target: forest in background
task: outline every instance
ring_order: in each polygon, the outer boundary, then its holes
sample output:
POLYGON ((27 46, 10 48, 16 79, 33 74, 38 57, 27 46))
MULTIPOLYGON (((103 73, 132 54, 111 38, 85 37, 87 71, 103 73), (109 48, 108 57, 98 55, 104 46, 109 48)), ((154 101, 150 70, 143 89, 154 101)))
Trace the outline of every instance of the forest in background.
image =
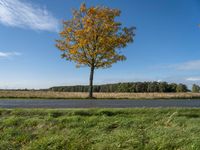
MULTIPOLYGON (((125 83, 118 83, 110 84, 94 85, 93 90, 95 92, 122 92, 139 93, 143 93, 148 92, 146 93, 159 92, 161 93, 166 92, 190 92, 190 91, 186 85, 181 83, 177 84, 178 83, 157 82, 127 82, 125 83)), ((50 91, 63 92, 88 92, 89 88, 89 86, 85 85, 78 85, 74 86, 61 86, 53 87, 49 88, 50 91)), ((194 84, 192 87, 192 92, 198 92, 200 91, 200 87, 198 85, 194 84)))

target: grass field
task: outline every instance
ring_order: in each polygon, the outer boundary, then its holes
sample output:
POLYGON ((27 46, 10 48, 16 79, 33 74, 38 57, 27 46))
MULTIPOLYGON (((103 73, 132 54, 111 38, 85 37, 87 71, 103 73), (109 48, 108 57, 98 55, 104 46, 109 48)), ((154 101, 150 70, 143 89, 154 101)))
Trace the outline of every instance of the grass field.
POLYGON ((137 149, 141 150, 145 149, 154 150, 154 149, 167 150, 177 149, 182 150, 196 150, 200 149, 200 109, 144 109, 74 109, 56 110, 28 109, 16 110, 0 109, 0 149, 4 150, 11 149, 15 150, 19 149, 26 150, 45 150, 49 149, 56 150, 61 150, 65 149, 70 150, 92 150, 90 149, 99 150, 137 149))
MULTIPOLYGON (((200 98, 200 93, 194 93, 189 92, 185 93, 94 93, 94 95, 96 98, 103 99, 107 99, 105 98, 112 99, 195 99, 200 98)), ((87 98, 88 94, 89 93, 73 92, 61 92, 43 91, 0 91, 0 98, 34 98, 53 99, 82 99, 87 98)))

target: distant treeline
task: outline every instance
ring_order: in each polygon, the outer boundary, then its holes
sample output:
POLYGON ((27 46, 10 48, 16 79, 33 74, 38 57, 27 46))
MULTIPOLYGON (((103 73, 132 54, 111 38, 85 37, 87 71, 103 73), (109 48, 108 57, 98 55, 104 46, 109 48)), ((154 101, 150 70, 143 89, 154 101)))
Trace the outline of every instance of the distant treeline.
MULTIPOLYGON (((93 89, 95 93, 96 92, 132 92, 136 93, 151 92, 187 92, 189 91, 186 85, 185 84, 181 84, 162 82, 129 82, 125 83, 108 84, 100 85, 94 85, 93 89)), ((89 88, 89 86, 78 85, 76 86, 65 86, 53 87, 48 90, 54 91, 65 92, 88 92, 89 88)))

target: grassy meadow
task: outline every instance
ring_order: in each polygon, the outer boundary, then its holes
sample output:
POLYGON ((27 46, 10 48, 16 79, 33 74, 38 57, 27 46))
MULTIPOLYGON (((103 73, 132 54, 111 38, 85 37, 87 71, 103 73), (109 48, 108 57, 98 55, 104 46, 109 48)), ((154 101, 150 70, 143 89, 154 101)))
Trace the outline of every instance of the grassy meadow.
MULTIPOLYGON (((195 99, 200 98, 200 93, 197 93, 185 92, 183 93, 94 93, 94 96, 99 99, 142 99, 195 99)), ((0 98, 28 98, 54 99, 83 99, 87 98, 88 94, 87 92, 63 92, 43 91, 0 91, 0 98)))
POLYGON ((153 109, 137 108, 139 109, 63 109, 59 110, 37 109, 0 109, 0 150, 8 150, 6 149, 14 150, 42 150, 46 149, 59 150, 89 150, 93 149, 98 150, 106 150, 137 149, 141 150, 145 149, 152 150, 158 149, 163 150, 171 150, 175 149, 184 150, 195 150, 200 149, 200 109, 161 109, 157 108, 153 109))

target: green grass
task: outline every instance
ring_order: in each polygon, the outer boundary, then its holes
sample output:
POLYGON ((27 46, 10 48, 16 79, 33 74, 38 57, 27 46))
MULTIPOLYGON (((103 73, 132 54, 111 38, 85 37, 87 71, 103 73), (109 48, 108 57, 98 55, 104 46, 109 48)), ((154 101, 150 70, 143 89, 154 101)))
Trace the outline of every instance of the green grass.
POLYGON ((133 149, 138 149, 140 150, 147 149, 151 150, 158 149, 168 150, 173 149, 188 150, 192 149, 196 150, 200 149, 200 109, 160 109, 162 108, 148 109, 143 108, 141 109, 65 109, 61 110, 25 109, 0 109, 0 150, 14 149, 13 150, 19 149, 26 150, 45 150, 49 149, 56 150, 70 149, 77 150, 88 150, 92 149, 96 150, 106 149, 104 150, 133 149))

